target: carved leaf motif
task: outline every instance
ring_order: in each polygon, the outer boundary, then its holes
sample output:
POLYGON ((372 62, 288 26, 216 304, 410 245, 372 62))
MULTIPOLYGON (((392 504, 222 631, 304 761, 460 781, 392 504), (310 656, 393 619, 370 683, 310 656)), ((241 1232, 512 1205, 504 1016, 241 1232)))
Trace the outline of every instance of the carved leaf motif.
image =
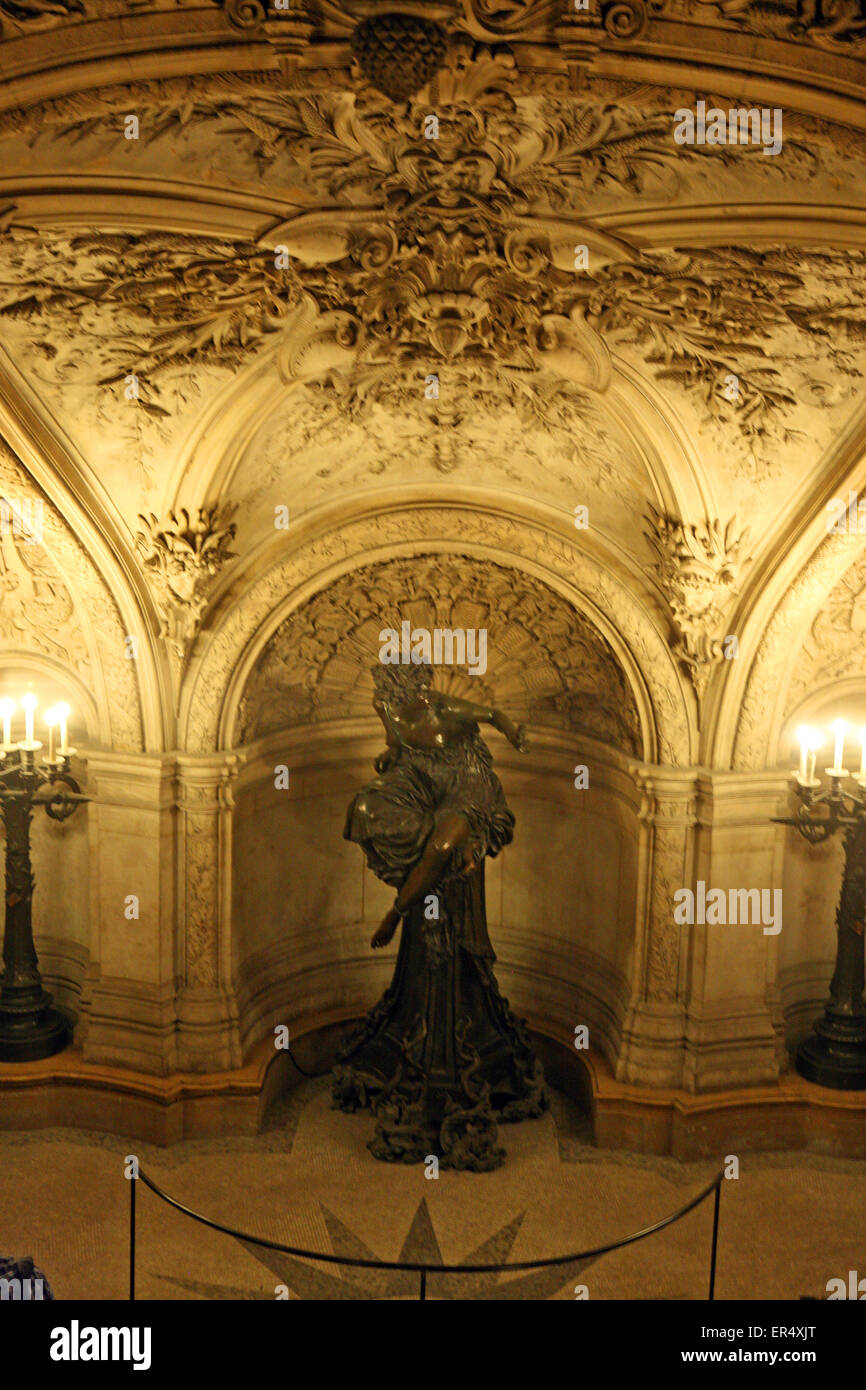
POLYGON ((187 814, 187 827, 185 868, 186 878, 186 951, 187 979, 190 984, 213 987, 217 981, 218 841, 216 816, 187 814))

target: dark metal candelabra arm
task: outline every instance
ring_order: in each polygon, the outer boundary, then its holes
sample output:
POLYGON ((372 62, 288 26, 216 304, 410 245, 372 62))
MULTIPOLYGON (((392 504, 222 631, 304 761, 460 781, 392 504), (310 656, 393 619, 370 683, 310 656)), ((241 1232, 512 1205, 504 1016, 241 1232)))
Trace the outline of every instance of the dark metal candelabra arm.
POLYGON ((5 828, 6 878, 5 932, 3 950, 4 971, 0 985, 0 1061, 26 1062, 54 1055, 70 1043, 72 1026, 66 1016, 53 1007, 53 997, 43 989, 32 932, 32 899, 34 887, 30 851, 30 824, 34 807, 42 807, 53 821, 66 821, 87 798, 69 771, 72 750, 38 766, 35 761, 35 748, 0 749, 0 808, 5 828))
POLYGON ((824 1016, 815 1026, 814 1034, 799 1044, 796 1067, 803 1076, 826 1087, 848 1090, 866 1090, 866 1006, 864 1002, 864 924, 866 920, 866 782, 859 782, 857 794, 842 790, 842 778, 831 776, 830 789, 817 793, 818 782, 797 782, 801 804, 795 817, 774 818, 778 823, 793 826, 812 846, 825 842, 841 829, 845 831, 843 881, 837 913, 837 957, 824 1016))

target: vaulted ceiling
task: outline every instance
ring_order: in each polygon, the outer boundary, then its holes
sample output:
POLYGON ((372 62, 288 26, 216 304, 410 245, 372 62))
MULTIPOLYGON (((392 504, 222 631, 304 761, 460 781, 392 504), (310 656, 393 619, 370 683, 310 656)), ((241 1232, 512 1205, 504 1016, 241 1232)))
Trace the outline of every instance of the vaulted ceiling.
MULTIPOLYGON (((646 532, 648 514, 700 528, 721 518, 714 577, 762 631, 781 595, 824 538, 827 500, 866 481, 866 14, 859 0, 591 0, 586 12, 558 0, 459 0, 427 5, 318 0, 265 9, 262 0, 187 4, 101 0, 0 0, 0 341, 3 433, 50 493, 54 477, 138 584, 141 518, 206 505, 223 509, 235 526, 225 592, 265 566, 281 507, 294 525, 337 526, 364 509, 447 500, 526 513, 581 544, 575 509, 587 508, 586 547, 630 585, 657 623, 671 622, 671 578, 646 532), (762 106, 782 112, 784 141, 778 155, 751 144, 677 144, 676 112, 702 101, 720 108, 762 106), (724 568, 748 526, 748 577, 724 568), (392 10, 403 19, 375 27, 392 10)), ((861 552, 855 536, 822 575, 817 602, 861 552)), ((685 663, 708 657, 673 604, 685 663)))

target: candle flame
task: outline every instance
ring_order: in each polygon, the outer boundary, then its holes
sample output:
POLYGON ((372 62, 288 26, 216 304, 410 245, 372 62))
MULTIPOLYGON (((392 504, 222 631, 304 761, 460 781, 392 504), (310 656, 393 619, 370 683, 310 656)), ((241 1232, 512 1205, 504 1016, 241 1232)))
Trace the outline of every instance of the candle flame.
POLYGON ((797 739, 800 744, 805 746, 809 752, 814 752, 822 747, 824 740, 819 730, 808 726, 800 726, 797 730, 797 739))

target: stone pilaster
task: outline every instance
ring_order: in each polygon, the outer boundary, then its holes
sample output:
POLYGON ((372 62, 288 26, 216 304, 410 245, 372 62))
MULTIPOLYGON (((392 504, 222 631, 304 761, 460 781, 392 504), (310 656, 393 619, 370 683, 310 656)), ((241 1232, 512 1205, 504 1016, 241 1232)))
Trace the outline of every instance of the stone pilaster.
POLYGON ((781 895, 784 830, 771 822, 773 816, 785 813, 788 776, 782 773, 713 773, 699 778, 698 829, 695 880, 724 892, 730 903, 730 890, 767 892, 766 901, 772 912, 778 890, 782 921, 774 925, 760 921, 693 925, 691 932, 685 1044, 685 1087, 694 1092, 775 1081, 786 1065, 783 1019, 777 983, 779 942, 784 926, 784 902, 781 895))
POLYGON ((178 1065, 181 1070, 208 1071, 227 1069, 241 1065, 241 1053, 231 960, 232 784, 241 764, 238 754, 179 755, 178 760, 178 925, 181 985, 178 996, 178 1065))
POLYGON ((164 1076, 176 1070, 175 993, 176 982, 175 897, 174 760, 166 756, 108 752, 87 753, 86 792, 92 799, 87 811, 90 843, 90 963, 82 989, 80 1034, 85 1061, 123 1066, 164 1076))
POLYGON ((683 1081, 683 1039, 685 1015, 685 930, 674 921, 674 892, 689 882, 694 849, 695 805, 695 772, 637 764, 632 769, 640 796, 637 893, 634 947, 631 969, 631 1001, 624 1020, 622 1045, 616 1066, 616 1075, 619 1080, 658 1086, 681 1086, 683 1081))
POLYGON ((637 766, 633 771, 641 793, 638 895, 632 989, 616 1071, 619 1080, 657 1086, 675 1086, 695 1092, 775 1081, 786 1065, 777 974, 778 937, 763 920, 705 922, 699 919, 699 885, 724 892, 727 917, 731 890, 768 892, 771 910, 782 879, 782 832, 771 821, 785 803, 785 775, 772 773, 716 773, 637 766), (688 888, 695 896, 695 921, 677 923, 675 893, 688 888))

